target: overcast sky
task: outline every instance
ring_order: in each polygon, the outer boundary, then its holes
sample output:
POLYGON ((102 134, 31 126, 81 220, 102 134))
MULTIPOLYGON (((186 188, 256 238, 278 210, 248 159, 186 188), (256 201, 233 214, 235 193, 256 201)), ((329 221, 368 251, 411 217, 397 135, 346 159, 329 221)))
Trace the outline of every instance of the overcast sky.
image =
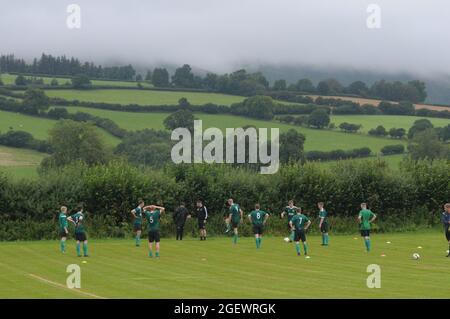
POLYGON ((37 56, 44 52, 57 55, 64 54, 98 62, 119 62, 146 65, 165 63, 178 64, 187 63, 200 68, 221 72, 229 71, 237 66, 252 64, 302 64, 346 67, 390 71, 408 71, 424 73, 442 72, 450 75, 450 1, 446 0, 270 0, 43 0, 37 1, 15 0, 0 0, 0 53, 11 53, 27 58, 37 56), (67 5, 77 3, 81 8, 81 29, 69 29, 66 25, 67 5), (366 22, 369 15, 366 10, 370 3, 377 3, 381 9, 381 29, 367 29, 366 22))

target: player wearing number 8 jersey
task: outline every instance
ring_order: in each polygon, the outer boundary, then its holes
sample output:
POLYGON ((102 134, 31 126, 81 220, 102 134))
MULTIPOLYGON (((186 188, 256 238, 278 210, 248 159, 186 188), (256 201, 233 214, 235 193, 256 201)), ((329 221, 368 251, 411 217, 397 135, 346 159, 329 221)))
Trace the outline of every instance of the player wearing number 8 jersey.
POLYGON ((253 231, 255 235, 256 248, 259 249, 261 246, 262 235, 264 230, 264 226, 266 222, 269 217, 269 215, 267 212, 260 210, 260 206, 259 204, 255 204, 255 210, 252 211, 248 216, 249 219, 253 226, 253 231))
POLYGON ((153 242, 155 242, 155 255, 158 259, 160 255, 160 222, 161 214, 165 213, 165 209, 166 208, 154 205, 150 205, 145 207, 144 208, 144 215, 146 219, 147 223, 148 231, 148 237, 149 245, 148 243, 149 253, 149 257, 153 257, 153 242))
POLYGON ((299 241, 301 240, 303 244, 305 256, 308 254, 308 248, 306 240, 306 231, 309 227, 311 224, 311 222, 308 217, 303 214, 302 215, 302 210, 301 208, 297 208, 297 214, 293 217, 289 223, 291 227, 295 232, 294 241, 295 241, 297 254, 299 257, 301 254, 299 241))

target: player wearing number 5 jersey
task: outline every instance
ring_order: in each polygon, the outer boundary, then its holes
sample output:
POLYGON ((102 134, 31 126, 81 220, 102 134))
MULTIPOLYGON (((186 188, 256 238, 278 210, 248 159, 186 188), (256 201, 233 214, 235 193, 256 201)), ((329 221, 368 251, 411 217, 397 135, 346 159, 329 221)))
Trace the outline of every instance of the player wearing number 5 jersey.
POLYGON ((261 246, 261 242, 264 229, 264 226, 266 222, 269 217, 269 214, 264 211, 260 210, 260 206, 259 204, 255 204, 255 210, 252 211, 248 216, 249 219, 253 226, 253 230, 255 237, 256 244, 256 248, 259 249, 261 246))
POLYGON ((160 222, 161 214, 165 213, 165 209, 166 208, 154 205, 151 205, 144 207, 144 215, 146 219, 147 223, 148 231, 148 239, 149 257, 153 257, 153 242, 155 242, 155 255, 158 259, 160 255, 160 222))
POLYGON ((302 208, 297 208, 297 212, 295 216, 293 216, 289 224, 295 232, 294 238, 296 249, 297 255, 300 256, 301 254, 299 241, 301 240, 303 244, 305 256, 309 255, 308 254, 308 248, 306 240, 306 231, 311 224, 311 222, 308 217, 302 214, 302 208))

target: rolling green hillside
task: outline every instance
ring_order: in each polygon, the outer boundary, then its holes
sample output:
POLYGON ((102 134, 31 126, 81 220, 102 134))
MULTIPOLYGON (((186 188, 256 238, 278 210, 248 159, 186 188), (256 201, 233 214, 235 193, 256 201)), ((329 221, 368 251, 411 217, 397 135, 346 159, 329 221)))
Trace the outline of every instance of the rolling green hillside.
MULTIPOLYGON (((35 138, 40 139, 46 139, 48 136, 48 131, 53 127, 56 122, 55 120, 41 118, 15 113, 10 112, 0 111, 0 132, 5 132, 11 129, 25 131, 31 133, 35 138)), ((121 141, 115 137, 103 130, 98 128, 99 132, 104 139, 107 144, 113 146, 117 145, 121 141)))
POLYGON ((1 146, 0 147, 0 172, 5 172, 9 175, 15 178, 28 178, 37 176, 37 167, 46 155, 42 153, 31 150, 1 146))
POLYGON ((245 97, 214 93, 188 92, 176 91, 178 92, 168 91, 136 90, 103 90, 46 90, 46 94, 51 97, 57 97, 69 100, 74 100, 94 102, 114 103, 123 104, 158 105, 171 105, 178 104, 179 99, 186 97, 190 103, 200 105, 200 104, 213 103, 221 105, 230 105, 234 103, 242 101, 245 97))
MULTIPOLYGON (((137 82, 129 81, 121 81, 95 80, 91 80, 92 85, 111 86, 122 86, 137 87, 137 82)), ((51 76, 46 77, 36 76, 38 78, 42 78, 45 84, 50 85, 52 79, 56 79, 59 85, 63 85, 67 82, 71 83, 71 78, 67 77, 49 77, 51 76)), ((0 75, 0 76, 5 85, 10 85, 14 84, 17 75, 13 74, 8 74, 4 73, 0 75)), ((142 86, 147 87, 152 87, 152 85, 146 82, 141 82, 142 86)), ((26 75, 24 76, 28 78, 32 76, 26 75)))
MULTIPOLYGON (((248 125, 253 125, 257 127, 269 128, 276 127, 280 128, 281 133, 293 128, 303 133, 306 137, 305 150, 319 150, 350 149, 367 146, 371 148, 374 152, 378 152, 383 146, 392 144, 407 143, 402 141, 373 137, 363 134, 348 134, 334 131, 310 129, 291 125, 284 124, 273 121, 265 121, 231 115, 224 115, 197 113, 196 117, 203 120, 204 128, 211 127, 217 127, 221 129, 241 127, 248 125)), ((122 112, 96 109, 79 107, 68 107, 69 112, 81 111, 102 117, 108 118, 116 122, 119 126, 128 130, 138 130, 146 128, 163 129, 163 120, 171 113, 144 113, 122 112)))
MULTIPOLYGON (((379 125, 383 126, 388 130, 391 128, 403 128, 407 130, 411 127, 416 120, 423 119, 423 117, 409 116, 387 115, 335 115, 331 117, 331 122, 336 124, 336 126, 343 122, 362 125, 361 131, 366 133, 371 129, 375 128, 379 125)), ((450 119, 432 118, 427 118, 436 127, 442 127, 450 124, 450 119)))

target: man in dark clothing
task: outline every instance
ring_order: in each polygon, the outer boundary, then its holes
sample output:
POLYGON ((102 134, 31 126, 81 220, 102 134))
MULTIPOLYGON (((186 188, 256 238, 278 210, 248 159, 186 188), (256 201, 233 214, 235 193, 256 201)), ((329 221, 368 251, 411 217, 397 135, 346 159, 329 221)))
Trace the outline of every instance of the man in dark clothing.
POLYGON ((175 212, 173 216, 174 222, 176 226, 176 240, 181 240, 183 239, 184 227, 186 220, 186 219, 191 217, 189 212, 187 208, 185 207, 185 203, 181 203, 179 207, 175 210, 175 212))
POLYGON ((197 200, 197 204, 196 215, 198 219, 198 224, 200 236, 200 240, 206 240, 206 224, 205 226, 208 216, 208 212, 206 208, 203 204, 201 200, 197 200))
POLYGON ((446 203, 444 206, 444 211, 442 214, 442 215, 441 219, 444 226, 444 233, 449 245, 449 249, 447 253, 447 257, 450 257, 450 203, 446 203))

